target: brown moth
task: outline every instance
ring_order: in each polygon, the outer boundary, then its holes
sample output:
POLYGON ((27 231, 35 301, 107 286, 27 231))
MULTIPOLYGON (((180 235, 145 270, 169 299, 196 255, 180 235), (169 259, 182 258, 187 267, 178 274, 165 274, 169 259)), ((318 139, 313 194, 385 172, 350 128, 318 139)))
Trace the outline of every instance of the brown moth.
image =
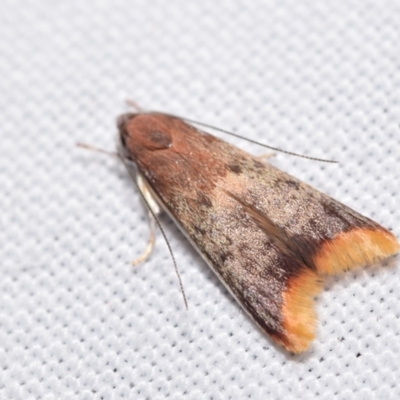
POLYGON ((289 350, 296 353, 307 350, 315 337, 316 327, 316 314, 314 310, 314 297, 321 291, 321 275, 331 274, 384 259, 399 251, 399 243, 393 234, 378 224, 306 184, 226 142, 198 129, 177 117, 155 112, 144 112, 123 114, 118 121, 120 140, 119 154, 129 169, 136 168, 145 197, 154 199, 173 219, 239 303, 263 331, 289 350))

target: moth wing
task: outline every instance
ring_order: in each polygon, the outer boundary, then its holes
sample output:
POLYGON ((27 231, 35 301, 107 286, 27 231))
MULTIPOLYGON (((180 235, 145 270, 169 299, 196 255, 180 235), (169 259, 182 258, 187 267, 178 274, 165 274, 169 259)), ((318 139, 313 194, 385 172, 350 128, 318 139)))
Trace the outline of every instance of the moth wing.
POLYGON ((124 143, 123 156, 133 160, 159 202, 183 231, 242 306, 261 328, 288 349, 295 352, 305 351, 315 335, 316 319, 312 300, 320 289, 319 274, 333 273, 382 259, 396 253, 400 249, 397 239, 388 231, 376 223, 285 173, 225 142, 189 125, 179 118, 157 113, 126 115, 120 122, 120 135, 124 143))

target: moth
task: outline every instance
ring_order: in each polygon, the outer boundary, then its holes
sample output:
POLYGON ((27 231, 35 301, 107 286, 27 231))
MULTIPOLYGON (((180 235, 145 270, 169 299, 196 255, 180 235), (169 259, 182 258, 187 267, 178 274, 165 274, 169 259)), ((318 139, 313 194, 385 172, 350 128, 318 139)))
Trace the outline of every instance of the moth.
POLYGON ((157 112, 124 113, 118 120, 119 138, 119 154, 129 169, 137 174, 143 196, 167 212, 242 307, 260 328, 288 350, 297 353, 307 350, 316 335, 316 314, 314 308, 314 298, 321 290, 321 278, 327 274, 333 274, 384 259, 399 252, 399 243, 393 234, 377 223, 271 165, 210 134, 198 129, 181 118, 157 112))

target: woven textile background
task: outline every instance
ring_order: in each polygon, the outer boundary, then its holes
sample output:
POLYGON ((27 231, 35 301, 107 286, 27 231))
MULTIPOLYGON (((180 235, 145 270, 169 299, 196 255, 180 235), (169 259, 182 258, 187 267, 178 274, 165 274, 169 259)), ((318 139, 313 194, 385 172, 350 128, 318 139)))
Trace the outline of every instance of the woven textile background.
MULTIPOLYGON (((115 150, 116 116, 130 109, 123 102, 129 97, 145 108, 164 111, 196 119, 287 150, 341 161, 336 166, 278 154, 271 162, 386 226, 400 238, 399 177, 400 149, 400 1, 272 1, 105 0, 88 2, 74 0, 65 2, 2 0, 0 6, 0 275, 0 399, 314 399, 400 399, 400 259, 395 257, 384 263, 328 279, 317 303, 319 322, 318 336, 310 352, 296 357, 285 352, 255 327, 167 216, 161 218, 181 273, 190 308, 186 312, 171 259, 160 233, 154 253, 148 262, 132 268, 131 263, 146 248, 149 230, 146 209, 119 160, 75 147, 77 141, 115 150)), ((265 152, 261 147, 220 134, 223 138, 257 155, 265 152)))

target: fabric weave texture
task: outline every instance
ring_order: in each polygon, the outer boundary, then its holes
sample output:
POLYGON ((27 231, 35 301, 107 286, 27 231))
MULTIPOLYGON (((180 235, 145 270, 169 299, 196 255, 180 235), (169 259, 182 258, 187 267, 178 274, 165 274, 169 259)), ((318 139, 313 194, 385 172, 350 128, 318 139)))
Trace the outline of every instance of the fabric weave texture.
MULTIPOLYGON (((400 198, 398 178, 400 158, 400 2, 345 0, 326 2, 300 1, 189 1, 102 0, 95 2, 29 0, 25 2, 2 0, 0 7, 0 109, 2 123, 0 149, 0 399, 85 399, 400 399, 400 311, 399 258, 325 280, 325 290, 316 301, 319 320, 318 336, 309 353, 293 356, 280 349, 253 324, 167 216, 160 217, 180 270, 190 308, 186 312, 169 252, 159 233, 154 253, 147 262, 134 268, 131 262, 145 250, 149 232, 147 212, 122 164, 116 159, 75 147, 79 141, 111 151, 115 150, 116 117, 130 108, 123 102, 129 97, 146 109, 162 111, 199 120, 285 150, 341 161, 337 166, 279 154, 270 160, 275 166, 299 178, 382 224, 400 237, 400 198)), ((251 153, 261 154, 265 151, 252 143, 214 133, 251 153)))

